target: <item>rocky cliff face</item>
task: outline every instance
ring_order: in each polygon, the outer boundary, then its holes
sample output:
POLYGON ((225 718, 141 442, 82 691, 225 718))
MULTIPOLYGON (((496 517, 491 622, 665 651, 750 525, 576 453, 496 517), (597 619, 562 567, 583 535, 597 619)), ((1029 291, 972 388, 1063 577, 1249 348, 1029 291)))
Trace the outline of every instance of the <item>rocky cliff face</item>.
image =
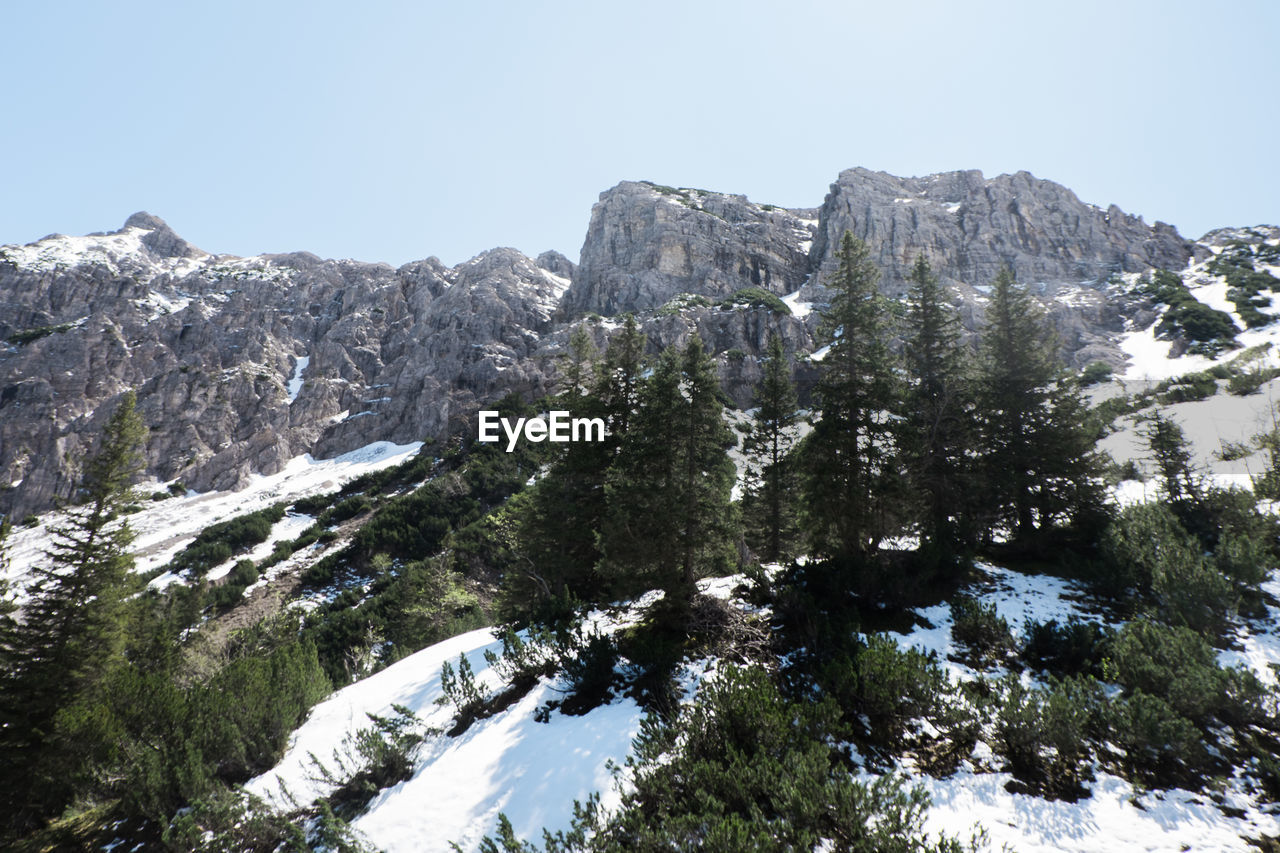
MULTIPOLYGON (((406 442, 447 433, 451 419, 510 389, 534 395, 545 389, 546 377, 531 355, 569 281, 510 248, 493 250, 451 270, 432 258, 394 269, 386 265, 322 260, 306 253, 245 258, 210 255, 188 245, 156 218, 138 213, 120 231, 82 238, 51 236, 32 245, 0 249, 0 337, 8 342, 0 351, 0 484, 0 511, 20 516, 68 495, 76 476, 75 464, 120 393, 134 387, 150 431, 147 454, 150 473, 164 481, 179 479, 196 490, 235 488, 254 472, 272 473, 299 453, 337 454, 379 439, 406 442)), ((560 255, 544 259, 571 273, 560 255)))
POLYGON ((625 181, 602 195, 593 209, 578 269, 560 311, 566 318, 589 312, 606 315, 655 309, 683 291, 718 298, 748 287, 758 287, 781 295, 798 289, 808 274, 808 253, 818 223, 812 210, 793 211, 750 202, 743 196, 625 181))
POLYGON ((1113 273, 1138 272, 1154 267, 1181 270, 1198 250, 1171 226, 1161 222, 1151 226, 1113 206, 1105 209, 1081 202, 1070 189, 1023 172, 986 179, 979 170, 959 171, 918 178, 902 178, 858 168, 842 172, 824 201, 810 259, 820 278, 835 269, 834 251, 846 229, 869 244, 882 273, 882 289, 891 294, 901 293, 916 256, 923 254, 946 285, 957 287, 989 285, 1002 266, 1010 266, 1020 282, 1040 285, 1049 293, 1063 285, 1091 282, 1101 284, 1113 273))
MULTIPOLYGON (((70 494, 77 462, 123 390, 133 388, 151 432, 146 451, 151 475, 201 490, 236 488, 255 472, 271 473, 302 452, 328 457, 377 440, 408 442, 460 430, 477 406, 513 391, 533 397, 553 388, 570 331, 584 324, 602 350, 623 312, 638 312, 651 351, 684 343, 695 330, 715 350, 726 393, 748 407, 770 333, 778 332, 791 352, 811 351, 822 304, 834 246, 845 228, 866 240, 882 269, 885 291, 897 293, 916 254, 924 253, 947 284, 968 327, 980 328, 987 284, 1004 263, 1038 291, 1060 332, 1065 354, 1077 367, 1096 359, 1124 363, 1115 338, 1125 328, 1154 321, 1151 306, 1106 282, 1112 273, 1181 267, 1208 249, 1183 240, 1171 227, 1082 203, 1067 189, 1024 173, 988 179, 974 171, 905 179, 854 168, 841 174, 820 209, 788 210, 731 195, 627 181, 604 193, 593 210, 578 265, 554 251, 531 259, 512 249, 494 249, 452 269, 431 258, 402 266, 326 260, 307 253, 240 258, 206 253, 186 242, 155 216, 135 213, 119 231, 82 237, 51 236, 31 244, 0 249, 0 513, 22 517, 70 494), (747 287, 788 295, 797 312, 723 303, 724 298, 747 287)), ((796 369, 803 390, 817 369, 801 360, 796 369)))

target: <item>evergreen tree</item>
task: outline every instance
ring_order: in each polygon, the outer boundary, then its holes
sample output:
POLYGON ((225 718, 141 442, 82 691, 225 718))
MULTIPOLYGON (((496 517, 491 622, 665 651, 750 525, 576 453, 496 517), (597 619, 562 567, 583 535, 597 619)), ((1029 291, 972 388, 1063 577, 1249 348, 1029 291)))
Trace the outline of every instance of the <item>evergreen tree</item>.
POLYGON ((1 813, 8 815, 10 828, 28 825, 42 814, 62 808, 71 780, 68 769, 76 764, 76 743, 62 743, 57 726, 59 711, 92 691, 119 660, 124 638, 125 608, 132 558, 127 549, 133 535, 120 515, 131 496, 131 482, 144 465, 140 449, 146 431, 135 409, 135 395, 127 391, 105 426, 96 452, 85 464, 77 495, 81 503, 67 510, 63 522, 53 529, 48 566, 36 567, 28 601, 11 630, 0 692, 4 705, 0 735, 0 763, 10 769, 4 775, 1 813))
POLYGON ((563 393, 571 401, 575 401, 589 382, 592 368, 598 357, 598 352, 593 341, 584 324, 576 327, 570 337, 568 351, 562 358, 565 388, 563 393))
POLYGON ((1075 384, 1065 374, 1054 354, 1055 339, 1028 294, 1016 284, 1012 272, 1006 267, 996 277, 987 311, 979 391, 984 480, 993 523, 1011 530, 1015 539, 1027 543, 1042 529, 1064 518, 1080 518, 1100 505, 1101 497, 1096 479, 1097 463, 1093 448, 1095 437, 1089 433, 1085 408, 1075 384))
POLYGON ((795 441, 794 427, 799 418, 796 394, 789 365, 779 336, 775 333, 770 336, 764 375, 755 393, 758 409, 751 432, 746 437, 744 448, 750 461, 749 482, 743 502, 750 523, 746 525, 749 542, 760 548, 765 561, 776 562, 789 552, 796 533, 795 515, 792 503, 796 479, 794 463, 786 457, 795 441))
POLYGON ((826 285, 836 292, 823 318, 822 335, 831 344, 821 363, 823 373, 815 388, 821 414, 803 448, 805 523, 816 552, 852 567, 867 566, 890 527, 897 476, 892 412, 896 408, 897 388, 895 362, 888 347, 889 319, 888 304, 875 285, 880 274, 870 259, 867 245, 846 232, 836 253, 838 268, 826 285))
POLYGON ((695 333, 682 354, 668 348, 640 389, 639 405, 606 481, 607 514, 599 537, 603 570, 613 578, 651 583, 665 590, 671 603, 677 606, 692 599, 696 577, 725 560, 734 512, 729 503, 735 469, 726 452, 735 442, 725 422, 713 360, 704 352, 701 340, 695 333))
POLYGON ((610 579, 596 571, 601 555, 596 542, 606 511, 604 484, 636 405, 646 341, 629 314, 622 329, 610 339, 604 358, 597 364, 590 393, 570 398, 574 416, 603 418, 607 425, 606 441, 568 443, 545 475, 530 490, 518 513, 520 557, 503 578, 506 616, 517 623, 530 619, 552 622, 566 616, 574 603, 600 603, 612 595, 610 579))
POLYGON ((906 336, 903 344, 904 360, 908 379, 900 438, 912 485, 920 505, 921 549, 942 566, 957 566, 957 559, 971 547, 972 531, 971 505, 974 481, 969 453, 976 439, 976 424, 966 354, 960 342, 960 320, 943 300, 944 292, 924 256, 918 257, 912 270, 908 295, 906 336))
POLYGON ((1204 490, 1203 478, 1193 469, 1191 451, 1182 429, 1176 422, 1160 412, 1155 412, 1145 418, 1146 426, 1143 434, 1160 474, 1166 499, 1179 516, 1188 515, 1202 502, 1204 490))

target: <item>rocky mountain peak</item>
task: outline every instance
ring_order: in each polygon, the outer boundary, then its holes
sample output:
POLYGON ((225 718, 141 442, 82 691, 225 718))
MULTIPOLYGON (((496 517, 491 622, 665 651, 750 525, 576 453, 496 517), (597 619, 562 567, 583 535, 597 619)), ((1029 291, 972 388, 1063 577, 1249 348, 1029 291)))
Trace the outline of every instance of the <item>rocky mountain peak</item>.
POLYGON ((1149 227, 1140 217, 1129 215, 1113 205, 1107 209, 1083 202, 1068 188, 1025 171, 985 178, 979 170, 966 170, 906 179, 860 168, 844 170, 831 187, 820 211, 820 224, 809 259, 821 278, 835 270, 834 250, 846 229, 867 242, 882 273, 882 288, 888 293, 901 293, 914 258, 923 254, 946 285, 966 289, 988 285, 1002 266, 1010 266, 1020 281, 1035 284, 1050 292, 1063 285, 1105 281, 1112 273, 1135 272, 1154 267, 1180 269, 1201 250, 1163 222, 1149 227))

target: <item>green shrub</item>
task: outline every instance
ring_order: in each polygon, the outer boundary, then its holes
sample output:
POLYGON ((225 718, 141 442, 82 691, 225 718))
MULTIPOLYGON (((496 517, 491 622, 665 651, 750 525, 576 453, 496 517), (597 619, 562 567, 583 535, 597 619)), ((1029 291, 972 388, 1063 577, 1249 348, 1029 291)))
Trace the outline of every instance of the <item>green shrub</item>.
POLYGON ((1216 394, 1218 390, 1217 381, 1210 372, 1197 372, 1162 382, 1156 386, 1157 398, 1164 405, 1203 400, 1216 394))
POLYGON ((64 323, 60 324, 38 327, 17 332, 10 335, 7 340, 10 344, 22 346, 53 334, 63 333, 74 327, 75 323, 64 323))
MULTIPOLYGON (((670 728, 651 717, 644 722, 628 765, 633 784, 617 810, 606 815, 594 797, 578 814, 571 831, 546 838, 547 849, 609 851, 636 850, 810 850, 823 848, 890 853, 960 852, 955 840, 926 838, 921 827, 928 797, 888 774, 866 784, 856 779, 840 747, 839 711, 832 702, 789 701, 779 693, 763 670, 726 667, 712 680, 704 682, 693 704, 682 708, 670 728)), ((505 819, 500 822, 498 840, 488 839, 480 848, 487 852, 524 850, 505 819)))
POLYGON ((1009 763, 1010 772, 1031 791, 1050 799, 1076 800, 1087 794, 1083 784, 1093 779, 1089 735, 1101 713, 1102 695, 1099 685, 1091 679, 1060 681, 1043 690, 1025 688, 1016 677, 1009 677, 1002 685, 1003 700, 996 717, 996 746, 1009 763))
POLYGON ((737 291, 719 304, 723 308, 747 307, 758 308, 765 308, 776 314, 787 316, 791 314, 791 310, 780 297, 761 288, 755 287, 749 287, 737 291))
POLYGON ((286 504, 280 503, 263 509, 211 525, 202 530, 195 540, 176 556, 168 568, 175 573, 186 572, 202 574, 226 561, 236 554, 267 540, 274 524, 283 518, 286 504))
POLYGON ((961 594, 954 597, 949 605, 953 622, 952 631, 953 639, 967 647, 973 659, 979 662, 986 661, 1000 662, 1014 649, 1015 643, 1007 621, 999 616, 994 605, 981 602, 970 596, 961 594))
POLYGON ((1105 382, 1110 381, 1113 373, 1113 369, 1110 364, 1102 361, 1094 361, 1086 366, 1082 371, 1080 377, 1080 383, 1083 387, 1087 387, 1105 382))
POLYGON ((1218 667, 1215 650, 1196 632, 1184 627, 1171 627, 1144 619, 1135 619, 1125 625, 1115 637, 1103 665, 1106 678, 1121 685, 1129 696, 1139 692, 1163 698, 1175 712, 1202 727, 1215 720, 1228 725, 1243 724, 1263 717, 1263 690, 1253 676, 1241 670, 1228 670, 1218 667))
POLYGON ((1021 657, 1030 666, 1058 677, 1078 675, 1102 675, 1101 666, 1114 632, 1108 626, 1094 622, 1087 622, 1072 616, 1064 625, 1053 619, 1046 623, 1028 621, 1025 631, 1026 640, 1021 651, 1021 657))
POLYGON ((1103 535, 1100 547, 1104 568, 1094 579, 1095 588, 1114 597, 1133 595, 1152 603, 1168 621, 1202 630, 1218 629, 1239 602, 1230 582, 1204 554, 1200 543, 1187 533, 1169 507, 1161 502, 1128 506, 1116 517, 1103 535))
POLYGON ((1182 716, 1163 698, 1137 690, 1119 702, 1112 703, 1109 714, 1110 740, 1123 751, 1123 762, 1127 771, 1150 783, 1172 785, 1195 779, 1207 769, 1210 758, 1202 732, 1189 720, 1182 716))
POLYGON ((943 702, 949 689, 947 678, 937 663, 936 654, 913 649, 901 650, 894 640, 883 634, 871 634, 850 655, 838 654, 819 666, 816 679, 825 692, 837 701, 844 712, 846 720, 872 745, 895 749, 903 743, 910 723, 918 718, 940 719, 948 714, 943 702))

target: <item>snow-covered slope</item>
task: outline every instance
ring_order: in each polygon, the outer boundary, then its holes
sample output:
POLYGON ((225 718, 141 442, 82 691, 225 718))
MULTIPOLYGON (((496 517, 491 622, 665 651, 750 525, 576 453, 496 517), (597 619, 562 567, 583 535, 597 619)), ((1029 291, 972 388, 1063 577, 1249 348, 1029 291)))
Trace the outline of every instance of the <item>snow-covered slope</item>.
MULTIPOLYGON (((545 724, 534 721, 535 710, 558 695, 555 683, 545 679, 527 695, 500 715, 476 722, 457 738, 436 735, 420 748, 412 778, 382 792, 352 826, 386 853, 448 851, 453 840, 469 851, 496 829, 499 812, 505 812, 519 835, 536 839, 542 827, 568 829, 573 803, 599 790, 607 795, 614 789, 608 762, 622 762, 644 714, 633 701, 623 698, 579 717, 553 713, 545 724)), ((429 726, 447 727, 454 708, 435 704, 443 694, 440 681, 441 665, 465 655, 483 688, 496 688, 500 681, 484 660, 484 651, 502 651, 489 629, 481 629, 438 643, 340 691, 316 707, 305 724, 292 737, 286 755, 275 769, 251 781, 247 789, 279 805, 304 804, 331 792, 332 787, 319 778, 311 756, 335 768, 344 739, 370 724, 367 714, 392 715, 392 705, 405 706, 429 726)))
MULTIPOLYGON (((413 456, 422 446, 420 442, 403 445, 378 442, 331 459, 316 460, 307 453, 290 461, 281 472, 270 476, 254 475, 249 486, 241 491, 192 493, 155 502, 145 500, 154 490, 163 490, 163 484, 145 483, 137 487, 143 509, 128 518, 136 537, 133 544, 136 570, 144 573, 165 565, 203 529, 216 522, 264 508, 275 503, 333 490, 359 475, 395 465, 413 456)), ((5 544, 10 562, 5 580, 12 582, 20 602, 23 581, 33 566, 44 559, 52 527, 57 525, 58 513, 49 513, 33 527, 17 527, 5 544)), ((287 516, 274 526, 270 539, 254 551, 264 557, 276 542, 295 537, 309 522, 301 516, 287 516)), ((173 580, 171 575, 162 575, 152 582, 161 586, 173 580)))

